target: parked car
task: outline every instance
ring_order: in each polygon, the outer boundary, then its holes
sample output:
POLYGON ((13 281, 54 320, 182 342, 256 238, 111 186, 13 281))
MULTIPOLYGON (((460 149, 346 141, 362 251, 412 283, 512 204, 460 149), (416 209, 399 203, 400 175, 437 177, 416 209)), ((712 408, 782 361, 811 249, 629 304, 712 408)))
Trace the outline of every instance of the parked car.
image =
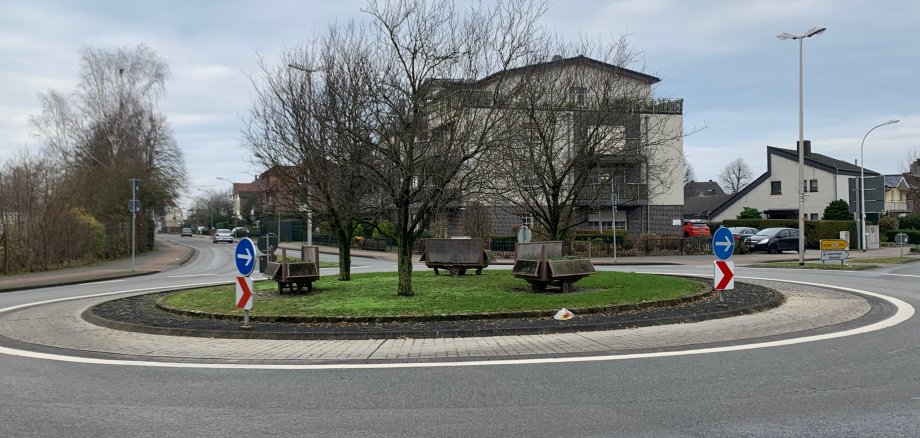
POLYGON ((750 227, 729 227, 729 229, 732 234, 737 241, 746 241, 747 237, 751 236, 759 232, 760 230, 756 228, 750 227))
POLYGON ((798 246, 799 232, 797 229, 781 227, 766 228, 747 238, 748 245, 752 251, 765 251, 772 254, 780 253, 787 250, 798 251, 798 246))
POLYGON ((683 226, 684 237, 707 237, 711 236, 710 228, 706 225, 701 223, 692 223, 688 222, 683 226))
POLYGON ((233 243, 233 235, 229 229, 219 229, 213 234, 212 241, 213 243, 224 242, 233 243))
POLYGON ((190 228, 182 228, 180 234, 180 236, 187 236, 191 237, 193 234, 192 229, 190 228))

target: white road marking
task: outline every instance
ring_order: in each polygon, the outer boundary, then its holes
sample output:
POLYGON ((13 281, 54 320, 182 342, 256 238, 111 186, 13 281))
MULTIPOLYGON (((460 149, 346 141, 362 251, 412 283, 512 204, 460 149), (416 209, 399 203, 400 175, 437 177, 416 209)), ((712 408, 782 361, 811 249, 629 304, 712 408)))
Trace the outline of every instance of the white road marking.
MULTIPOLYGON (((229 364, 165 362, 117 360, 77 357, 0 347, 0 353, 15 356, 64 362, 90 364, 171 368, 224 369, 295 370, 388 369, 403 368, 436 368, 482 366, 548 364, 571 363, 675 357, 750 350, 793 345, 852 336, 890 328, 910 319, 914 314, 914 308, 909 304, 897 298, 863 290, 798 281, 751 277, 737 277, 741 278, 775 281, 813 286, 825 287, 870 296, 887 301, 897 308, 895 314, 881 321, 865 326, 839 332, 782 340, 730 346, 661 352, 577 357, 568 357, 529 359, 510 359, 455 362, 403 363, 336 364, 229 364)), ((215 282, 198 284, 113 292, 77 297, 57 299, 18 305, 0 309, 0 313, 27 307, 70 300, 136 292, 205 286, 217 284, 225 284, 229 282, 215 282)), ((680 275, 667 273, 653 273, 660 275, 680 275)))
POLYGON ((218 274, 210 273, 212 274, 197 274, 177 275, 169 276, 169 278, 184 278, 191 277, 210 276, 214 276, 218 274))
POLYGON ((909 277, 916 278, 920 278, 920 275, 899 274, 895 274, 887 273, 882 275, 889 276, 909 277))
POLYGON ((127 281, 124 279, 114 279, 116 280, 101 281, 88 283, 83 283, 79 285, 83 286, 96 285, 103 284, 114 283, 127 281))

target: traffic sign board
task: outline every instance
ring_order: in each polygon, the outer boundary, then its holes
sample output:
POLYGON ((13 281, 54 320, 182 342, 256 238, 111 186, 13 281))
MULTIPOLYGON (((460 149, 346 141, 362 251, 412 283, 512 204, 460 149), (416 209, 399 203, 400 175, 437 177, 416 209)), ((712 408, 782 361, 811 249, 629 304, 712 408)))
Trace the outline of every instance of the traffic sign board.
POLYGON ((732 261, 724 260, 718 260, 714 262, 713 288, 717 290, 723 290, 734 289, 734 264, 732 261))
POLYGON ((839 261, 846 260, 849 256, 849 251, 821 251, 820 255, 822 261, 839 261))
POLYGON ((722 227, 717 229, 712 238, 712 245, 713 253, 721 260, 727 260, 732 256, 734 249, 734 238, 731 232, 728 228, 722 227))
POLYGON ((253 294, 252 296, 253 281, 251 277, 245 276, 238 276, 236 279, 236 307, 240 309, 251 310, 253 305, 253 294))
POLYGON ((843 239, 820 239, 820 250, 824 251, 827 250, 844 250, 848 249, 848 242, 843 239))
POLYGON ((234 258, 239 273, 244 276, 249 276, 254 270, 256 263, 255 264, 256 255, 255 246, 251 239, 247 238, 241 238, 236 248, 234 258))
POLYGON ((909 236, 905 233, 897 233, 895 236, 895 241, 897 245, 901 246, 905 245, 909 243, 909 236))

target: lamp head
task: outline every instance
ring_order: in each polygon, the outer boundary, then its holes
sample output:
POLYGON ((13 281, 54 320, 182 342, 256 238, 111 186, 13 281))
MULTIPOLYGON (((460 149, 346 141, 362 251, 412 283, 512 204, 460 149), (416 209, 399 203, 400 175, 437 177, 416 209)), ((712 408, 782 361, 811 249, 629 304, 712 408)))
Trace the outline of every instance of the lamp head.
POLYGON ((888 121, 884 124, 894 124, 899 122, 899 120, 897 119, 892 119, 888 121))
POLYGON ((799 38, 792 34, 787 32, 784 32, 777 35, 777 38, 781 40, 794 39, 799 38))
POLYGON ((825 27, 815 27, 810 29, 805 33, 803 37, 811 37, 822 33, 827 30, 826 29, 825 27))

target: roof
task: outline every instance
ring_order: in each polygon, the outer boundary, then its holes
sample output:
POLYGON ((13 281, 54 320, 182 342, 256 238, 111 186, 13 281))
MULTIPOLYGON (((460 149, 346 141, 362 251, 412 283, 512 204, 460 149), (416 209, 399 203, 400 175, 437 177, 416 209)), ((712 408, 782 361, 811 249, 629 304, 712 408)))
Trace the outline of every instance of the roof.
POLYGON ((691 181, 684 184, 684 199, 700 196, 705 196, 722 195, 726 193, 717 182, 710 181, 704 182, 691 181))
POLYGON ((709 218, 713 210, 719 207, 734 195, 722 193, 717 195, 688 197, 684 199, 683 215, 686 219, 688 217, 709 218))
MULTIPOLYGON (((804 160, 806 165, 824 170, 835 174, 858 175, 862 169, 858 166, 846 161, 838 160, 822 154, 812 152, 805 155, 804 160)), ((794 161, 798 161, 798 152, 795 150, 778 148, 771 146, 767 146, 769 154, 771 152, 794 161)), ((880 175, 878 172, 868 169, 864 169, 864 174, 874 176, 880 175)))
POLYGON ((588 65, 608 70, 614 73, 631 77, 651 85, 661 81, 659 78, 643 73, 604 62, 589 58, 583 55, 573 57, 556 59, 548 61, 512 68, 496 72, 477 80, 441 79, 436 79, 432 81, 441 85, 468 85, 479 86, 484 85, 498 78, 508 75, 515 75, 530 72, 574 65, 588 65))
POLYGON ((903 183, 906 187, 908 184, 903 174, 896 174, 894 175, 884 175, 884 183, 886 188, 895 188, 900 187, 903 183))
MULTIPOLYGON (((720 204, 714 207, 710 212, 710 216, 714 216, 719 214, 727 208, 732 205, 735 199, 741 199, 759 185, 769 180, 772 173, 772 162, 770 158, 771 153, 794 161, 798 161, 798 153, 796 150, 784 149, 771 146, 767 146, 768 158, 768 168, 766 172, 746 186, 745 188, 731 195, 720 204)), ((825 155, 812 152, 808 152, 804 158, 804 165, 824 170, 837 175, 859 176, 861 168, 854 164, 832 158, 825 155)), ((874 176, 880 175, 879 173, 868 169, 863 169, 865 175, 874 176)), ((810 149, 810 144, 805 146, 810 149)))

